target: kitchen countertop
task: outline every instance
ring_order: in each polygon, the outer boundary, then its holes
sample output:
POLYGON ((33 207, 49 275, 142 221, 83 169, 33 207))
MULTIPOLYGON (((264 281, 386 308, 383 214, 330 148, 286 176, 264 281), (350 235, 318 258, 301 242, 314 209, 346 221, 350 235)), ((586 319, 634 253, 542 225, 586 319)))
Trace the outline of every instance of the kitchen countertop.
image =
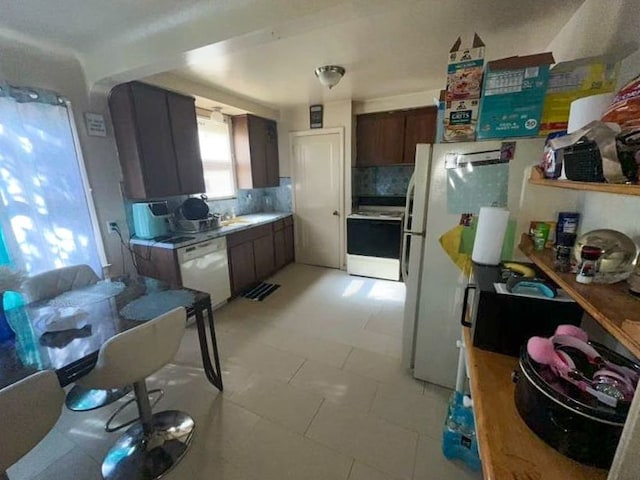
MULTIPOLYGON (((182 233, 174 232, 173 238, 182 236, 189 237, 193 237, 193 239, 178 243, 168 243, 151 239, 142 239, 134 237, 130 240, 130 244, 170 249, 176 249, 188 246, 224 236, 258 226, 274 222, 281 219, 291 216, 292 212, 271 212, 267 213, 261 213, 238 216, 235 220, 239 223, 233 223, 227 226, 223 226, 212 230, 200 233, 182 233)), ((172 237, 162 237, 166 240, 172 237)))
POLYGON ((511 373, 518 367, 518 359, 500 354, 486 351, 473 346, 470 329, 463 327, 463 335, 467 356, 477 433, 477 438, 485 480, 518 480, 522 479, 551 480, 606 480, 607 471, 581 464, 563 455, 545 443, 531 431, 521 418, 515 406, 514 397, 514 385, 511 379, 511 373))

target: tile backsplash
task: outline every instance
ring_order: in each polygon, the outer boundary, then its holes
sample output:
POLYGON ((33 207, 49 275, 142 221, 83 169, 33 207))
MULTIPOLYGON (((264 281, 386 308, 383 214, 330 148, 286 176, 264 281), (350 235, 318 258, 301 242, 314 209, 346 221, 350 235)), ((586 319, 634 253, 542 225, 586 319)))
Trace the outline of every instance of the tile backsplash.
POLYGON ((353 196, 405 196, 411 175, 413 174, 414 166, 397 166, 361 167, 352 169, 353 196))
POLYGON ((290 177, 280 177, 280 186, 267 188, 242 190, 238 190, 236 198, 225 200, 214 200, 208 201, 211 213, 232 214, 234 211, 236 215, 243 215, 264 212, 292 212, 292 206, 291 181, 290 177))
MULTIPOLYGON (((212 213, 243 215, 255 213, 268 212, 292 212, 292 189, 290 177, 280 177, 280 185, 275 187, 256 189, 238 190, 235 198, 222 200, 210 200, 207 202, 212 213)), ((183 203, 187 196, 176 196, 166 198, 170 212, 172 212, 183 203)), ((130 232, 134 232, 132 212, 132 201, 125 199, 125 209, 130 232)))

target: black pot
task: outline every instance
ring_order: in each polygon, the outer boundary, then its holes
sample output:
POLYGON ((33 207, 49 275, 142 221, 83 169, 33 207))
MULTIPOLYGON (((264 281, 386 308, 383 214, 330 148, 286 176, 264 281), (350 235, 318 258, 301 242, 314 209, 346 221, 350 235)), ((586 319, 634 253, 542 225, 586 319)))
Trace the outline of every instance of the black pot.
MULTIPOLYGON (((619 402, 617 409, 598 402, 595 398, 556 376, 547 366, 538 364, 532 360, 524 347, 521 353, 518 372, 514 375, 516 408, 528 427, 544 441, 564 455, 585 464, 601 468, 609 468, 614 456, 628 412, 629 403, 619 402)), ((603 357, 615 363, 640 371, 640 367, 602 345, 591 342, 603 357)))
POLYGON ((180 208, 183 217, 188 220, 197 220, 204 219, 208 218, 209 212, 209 208, 206 202, 207 197, 203 195, 200 198, 194 197, 189 198, 184 201, 180 208))

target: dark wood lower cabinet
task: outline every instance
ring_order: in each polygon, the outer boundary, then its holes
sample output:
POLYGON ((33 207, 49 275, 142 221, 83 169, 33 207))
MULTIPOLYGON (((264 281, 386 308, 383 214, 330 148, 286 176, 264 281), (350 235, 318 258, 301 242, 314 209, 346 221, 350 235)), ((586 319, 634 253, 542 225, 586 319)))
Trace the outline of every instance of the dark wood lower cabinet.
POLYGON ((273 234, 269 234, 269 235, 261 237, 253 241, 253 245, 255 264, 256 279, 261 280, 267 277, 273 273, 275 269, 274 246, 274 238, 273 234))
POLYGON ((253 242, 249 241, 232 247, 228 249, 229 264, 232 295, 236 295, 252 285, 256 282, 255 262, 254 255, 253 242))
POLYGON ((287 217, 272 223, 252 228, 227 236, 232 295, 237 296, 254 284, 265 279, 294 260, 293 221, 292 217, 287 217))
POLYGON ((283 267, 287 264, 286 245, 285 235, 285 231, 286 230, 282 229, 274 232, 274 250, 275 266, 276 270, 277 270, 283 267))
POLYGON ((287 264, 295 261, 294 238, 294 230, 293 223, 289 224, 291 225, 285 227, 284 232, 284 244, 285 260, 285 264, 287 264))

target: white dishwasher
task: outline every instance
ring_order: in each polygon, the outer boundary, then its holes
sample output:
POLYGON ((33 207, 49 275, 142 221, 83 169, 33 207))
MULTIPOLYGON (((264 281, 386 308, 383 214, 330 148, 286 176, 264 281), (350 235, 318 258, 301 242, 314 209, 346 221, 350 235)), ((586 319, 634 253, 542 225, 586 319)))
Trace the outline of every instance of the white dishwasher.
POLYGON ((177 256, 182 279, 182 283, 184 287, 209 293, 213 308, 222 304, 231 296, 228 265, 226 238, 222 237, 216 239, 177 249, 177 256))

